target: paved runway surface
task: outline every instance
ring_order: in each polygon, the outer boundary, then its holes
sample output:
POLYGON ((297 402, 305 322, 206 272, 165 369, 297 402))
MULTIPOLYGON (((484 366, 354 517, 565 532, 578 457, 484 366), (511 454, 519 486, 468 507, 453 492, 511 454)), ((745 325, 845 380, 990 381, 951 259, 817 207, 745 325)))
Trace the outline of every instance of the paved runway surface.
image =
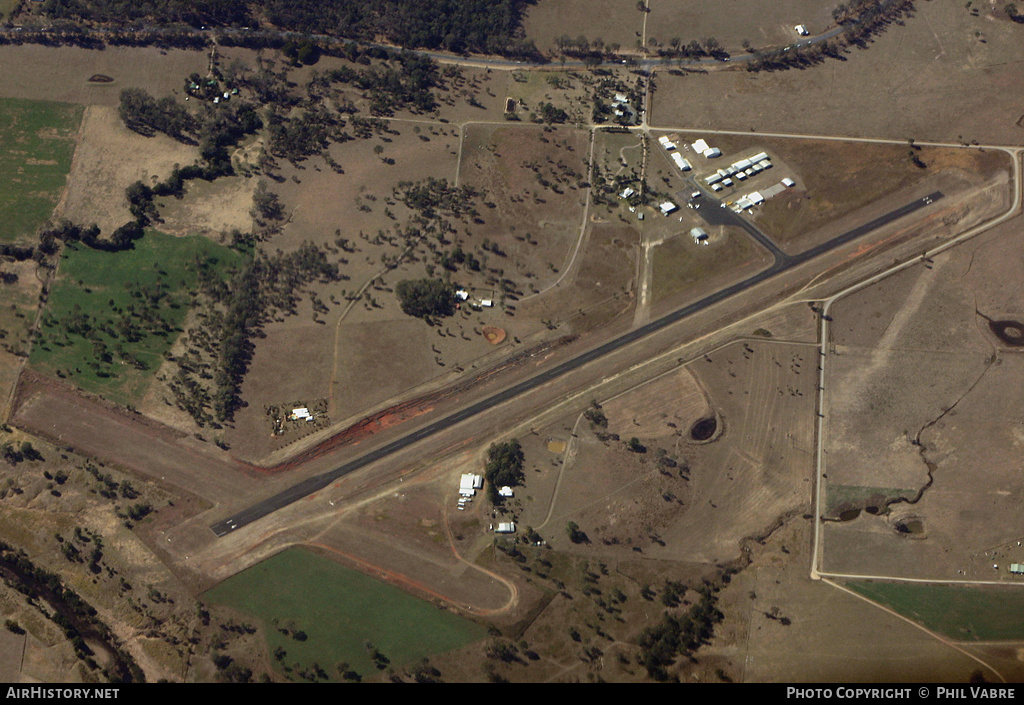
POLYGON ((551 369, 482 400, 335 469, 307 479, 210 527, 219 538, 330 485, 337 479, 529 391, 707 308, 891 222, 920 209, 943 197, 940 191, 928 195, 797 255, 778 258, 771 267, 747 279, 721 290, 586 352, 551 369))

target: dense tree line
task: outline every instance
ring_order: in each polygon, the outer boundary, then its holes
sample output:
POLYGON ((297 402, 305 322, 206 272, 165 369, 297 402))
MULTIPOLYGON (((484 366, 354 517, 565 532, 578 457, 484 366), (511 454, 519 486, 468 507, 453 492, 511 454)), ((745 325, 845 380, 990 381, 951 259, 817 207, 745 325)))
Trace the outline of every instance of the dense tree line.
POLYGON ((279 29, 367 40, 385 37, 387 41, 405 47, 508 54, 523 57, 537 55, 536 47, 522 35, 521 24, 526 9, 535 0, 47 0, 43 10, 50 18, 79 21, 84 20, 118 25, 148 21, 160 24, 179 23, 193 27, 247 27, 255 25, 257 17, 264 18, 279 29))

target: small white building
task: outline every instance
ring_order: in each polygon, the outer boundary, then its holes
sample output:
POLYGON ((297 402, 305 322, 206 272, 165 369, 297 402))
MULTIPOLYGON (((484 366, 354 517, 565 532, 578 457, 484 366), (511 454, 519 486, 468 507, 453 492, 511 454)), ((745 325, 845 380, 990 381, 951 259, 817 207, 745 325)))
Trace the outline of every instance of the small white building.
POLYGON ((514 492, 511 486, 503 486, 498 489, 498 494, 502 497, 510 498, 514 496, 514 492))
POLYGON ((459 289, 455 291, 455 298, 461 301, 466 301, 469 297, 469 293, 464 289, 459 289))
POLYGON ((700 243, 707 244, 708 239, 708 235, 704 229, 700 227, 695 227, 689 231, 695 243, 700 243))
POLYGON ((301 407, 297 408, 294 408, 290 417, 295 420, 312 419, 312 416, 307 407, 301 407))
POLYGON ((659 207, 663 215, 667 216, 669 214, 677 210, 678 206, 671 201, 667 201, 662 203, 659 207))
POLYGON ((480 301, 480 306, 483 307, 488 308, 493 307, 493 300, 489 299, 484 299, 480 301))
POLYGON ((806 26, 802 24, 799 24, 794 27, 794 29, 799 36, 806 36, 810 33, 806 26))
POLYGON ((627 199, 636 193, 634 189, 627 187, 619 194, 621 199, 627 199))
POLYGON ((765 199, 761 193, 757 191, 749 193, 747 197, 754 205, 759 205, 764 202, 765 199))

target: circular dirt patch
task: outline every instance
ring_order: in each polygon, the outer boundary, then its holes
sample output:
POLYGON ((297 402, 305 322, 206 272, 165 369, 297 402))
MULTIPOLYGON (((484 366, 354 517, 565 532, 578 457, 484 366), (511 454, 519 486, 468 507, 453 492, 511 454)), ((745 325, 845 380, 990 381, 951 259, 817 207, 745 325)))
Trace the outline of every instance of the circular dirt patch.
POLYGON ((489 326, 485 326, 482 331, 485 338, 491 344, 496 345, 504 341, 507 335, 505 329, 489 326))
POLYGON ((990 321, 989 325, 994 335, 1006 344, 1017 347, 1024 346, 1024 324, 1011 320, 1003 320, 1001 321, 990 321))
POLYGON ((699 442, 709 441, 713 438, 718 428, 717 418, 711 417, 697 421, 691 428, 690 433, 692 439, 699 442))

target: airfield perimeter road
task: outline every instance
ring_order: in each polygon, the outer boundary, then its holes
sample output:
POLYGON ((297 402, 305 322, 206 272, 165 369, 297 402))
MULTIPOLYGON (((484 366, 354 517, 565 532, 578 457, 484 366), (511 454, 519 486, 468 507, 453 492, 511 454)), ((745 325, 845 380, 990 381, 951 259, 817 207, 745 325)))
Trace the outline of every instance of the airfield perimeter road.
POLYGON ((217 537, 222 537, 326 487, 339 478, 377 461, 549 382, 585 365, 772 278, 883 226, 927 206, 943 197, 942 192, 933 192, 817 246, 797 255, 776 260, 772 266, 744 280, 718 291, 649 323, 628 332, 537 375, 477 402, 334 469, 306 479, 263 501, 257 503, 209 527, 217 537))

